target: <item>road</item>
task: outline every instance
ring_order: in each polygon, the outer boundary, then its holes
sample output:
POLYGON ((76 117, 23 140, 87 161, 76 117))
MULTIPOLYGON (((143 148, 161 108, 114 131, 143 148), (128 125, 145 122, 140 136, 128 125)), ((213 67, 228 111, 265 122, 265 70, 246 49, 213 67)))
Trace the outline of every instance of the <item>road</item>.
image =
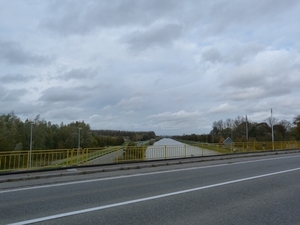
POLYGON ((153 224, 273 224, 300 224, 300 153, 293 154, 237 159, 232 159, 180 165, 165 167, 125 171, 119 171, 82 176, 67 182, 64 178, 45 180, 45 185, 34 185, 32 180, 19 182, 17 187, 0 190, 0 224, 29 224, 33 222, 40 224, 153 224))
POLYGON ((119 150, 109 153, 103 156, 98 157, 95 159, 91 160, 84 164, 89 165, 101 164, 110 163, 114 163, 116 162, 116 158, 118 157, 122 157, 124 149, 123 151, 123 149, 119 149, 119 150))

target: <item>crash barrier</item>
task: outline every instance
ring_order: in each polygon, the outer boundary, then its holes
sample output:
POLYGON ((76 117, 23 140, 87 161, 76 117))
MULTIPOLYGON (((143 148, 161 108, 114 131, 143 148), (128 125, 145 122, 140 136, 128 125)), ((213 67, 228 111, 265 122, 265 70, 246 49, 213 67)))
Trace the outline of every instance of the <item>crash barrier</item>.
POLYGON ((226 144, 193 143, 189 145, 185 144, 173 146, 139 146, 119 146, 95 148, 73 149, 38 150, 26 151, 8 151, 0 152, 0 172, 47 169, 78 166, 85 165, 98 165, 102 164, 150 160, 160 160, 174 158, 180 158, 202 156, 208 155, 225 154, 279 150, 290 149, 296 149, 300 148, 300 142, 294 141, 287 142, 242 142, 226 144))
POLYGON ((203 144, 199 144, 195 146, 190 145, 186 145, 166 146, 149 146, 146 151, 145 154, 145 159, 148 160, 166 159, 173 158, 182 158, 199 156, 210 155, 214 155, 219 153, 216 151, 211 150, 204 148, 207 147, 203 144))
MULTIPOLYGON (((225 144, 215 145, 213 148, 220 153, 240 153, 262 151, 281 150, 296 149, 300 148, 300 142, 298 141, 275 142, 274 142, 269 141, 271 142, 236 142, 225 144)), ((209 144, 208 147, 209 149, 209 144)))
POLYGON ((0 171, 13 171, 30 170, 55 168, 75 166, 89 164, 97 159, 102 157, 107 154, 112 153, 118 152, 118 147, 110 147, 106 148, 102 148, 68 149, 42 150, 20 151, 0 152, 0 171))

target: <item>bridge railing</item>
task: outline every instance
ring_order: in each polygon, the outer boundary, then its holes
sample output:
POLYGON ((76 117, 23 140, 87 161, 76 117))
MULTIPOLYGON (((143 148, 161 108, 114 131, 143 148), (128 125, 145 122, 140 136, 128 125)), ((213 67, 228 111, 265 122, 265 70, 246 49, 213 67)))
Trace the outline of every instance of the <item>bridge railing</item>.
POLYGON ((298 141, 293 141, 277 142, 273 142, 269 141, 271 142, 238 142, 226 144, 206 144, 206 147, 210 149, 214 149, 214 150, 219 152, 220 153, 234 153, 251 152, 266 151, 292 149, 296 149, 300 148, 300 142, 298 141))
POLYGON ((147 147, 143 146, 120 146, 95 148, 75 149, 36 150, 28 151, 10 151, 0 152, 0 172, 34 170, 57 168, 85 165, 114 164, 114 163, 140 161, 147 160, 160 160, 174 158, 181 158, 221 154, 230 154, 246 152, 253 152, 279 150, 290 149, 300 149, 300 142, 294 141, 290 141, 288 142, 238 142, 225 145, 201 143, 194 143, 193 145, 165 146, 151 146, 147 147))

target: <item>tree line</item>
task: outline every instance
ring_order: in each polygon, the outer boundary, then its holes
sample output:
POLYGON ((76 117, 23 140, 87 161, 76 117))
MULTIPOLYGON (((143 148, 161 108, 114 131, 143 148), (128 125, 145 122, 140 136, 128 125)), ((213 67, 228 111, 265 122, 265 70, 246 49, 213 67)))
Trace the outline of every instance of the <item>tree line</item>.
POLYGON ((212 125, 212 130, 207 134, 203 134, 199 135, 195 134, 179 136, 174 136, 175 139, 178 139, 192 141, 214 143, 222 143, 228 136, 236 142, 257 141, 272 141, 272 125, 273 127, 274 141, 287 141, 300 140, 300 114, 299 116, 294 117, 292 122, 285 120, 280 121, 274 117, 269 117, 261 122, 253 122, 245 117, 238 116, 234 119, 230 119, 214 121, 212 125))
POLYGON ((134 141, 145 141, 156 138, 156 135, 154 131, 142 131, 136 132, 130 131, 112 130, 92 130, 93 133, 99 135, 106 136, 110 136, 127 137, 129 140, 134 141))
POLYGON ((104 130, 91 130, 90 125, 82 121, 78 121, 67 124, 62 123, 59 125, 55 124, 40 118, 39 114, 34 120, 27 120, 23 121, 12 112, 10 113, 0 115, 0 151, 25 150, 30 150, 30 145, 31 131, 32 129, 32 149, 36 150, 53 149, 64 149, 77 148, 79 142, 81 148, 86 148, 122 145, 125 140, 132 141, 149 140, 154 137, 155 139, 155 135, 154 131, 146 132, 116 131, 104 130))

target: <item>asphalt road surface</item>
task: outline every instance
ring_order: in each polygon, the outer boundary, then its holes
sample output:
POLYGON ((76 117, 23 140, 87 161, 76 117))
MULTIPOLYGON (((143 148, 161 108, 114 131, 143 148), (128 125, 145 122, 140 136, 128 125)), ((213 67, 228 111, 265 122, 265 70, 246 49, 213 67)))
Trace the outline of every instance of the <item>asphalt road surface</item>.
POLYGON ((120 171, 112 173, 88 175, 68 182, 62 178, 58 179, 51 184, 33 185, 32 181, 19 182, 19 188, 0 189, 0 224, 106 224, 171 224, 244 224, 300 224, 300 154, 289 154, 253 158, 224 160, 201 163, 185 164, 161 168, 151 168, 127 171, 120 171))

